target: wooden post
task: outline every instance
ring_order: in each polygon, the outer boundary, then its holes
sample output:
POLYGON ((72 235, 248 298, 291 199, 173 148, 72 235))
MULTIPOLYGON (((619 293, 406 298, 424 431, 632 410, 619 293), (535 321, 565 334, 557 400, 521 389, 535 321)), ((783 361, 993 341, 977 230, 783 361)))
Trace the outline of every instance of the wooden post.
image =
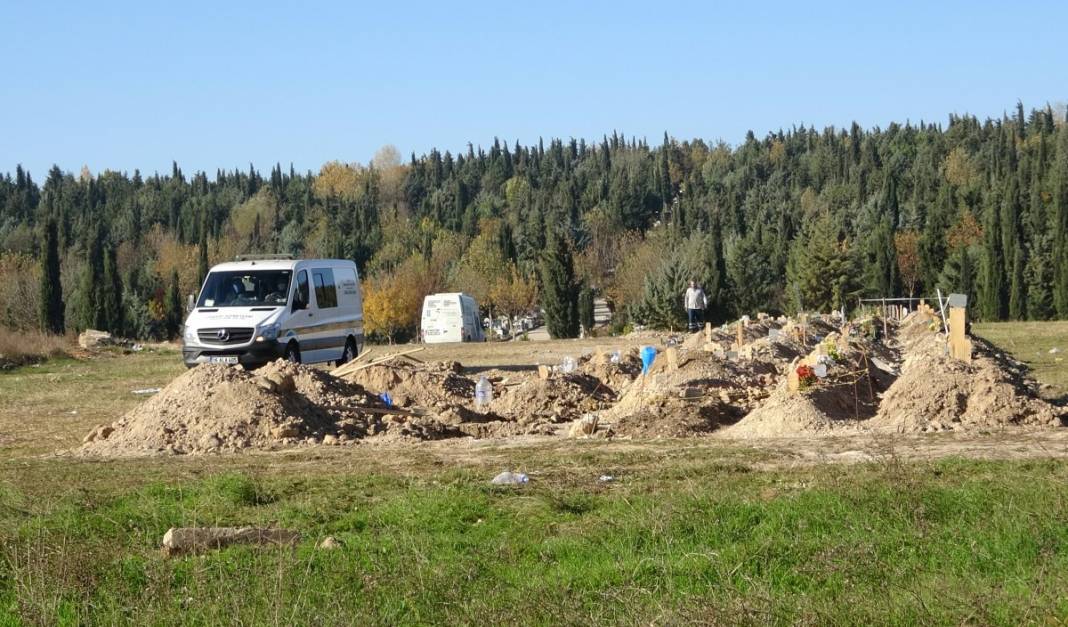
POLYGON ((789 366, 787 377, 787 383, 788 391, 792 393, 799 391, 799 377, 797 373, 798 360, 794 359, 789 366))
POLYGON ((951 357, 967 362, 971 361, 971 342, 967 339, 965 331, 966 327, 966 309, 962 307, 951 307, 949 318, 949 351, 951 357))
POLYGON ((705 323, 705 339, 706 343, 712 343, 712 323, 705 323))
POLYGON ((740 320, 737 325, 736 334, 736 349, 740 349, 744 342, 744 333, 743 324, 740 320))
POLYGON ((678 370, 679 364, 679 355, 677 347, 672 346, 665 349, 665 354, 669 371, 673 371, 678 370))

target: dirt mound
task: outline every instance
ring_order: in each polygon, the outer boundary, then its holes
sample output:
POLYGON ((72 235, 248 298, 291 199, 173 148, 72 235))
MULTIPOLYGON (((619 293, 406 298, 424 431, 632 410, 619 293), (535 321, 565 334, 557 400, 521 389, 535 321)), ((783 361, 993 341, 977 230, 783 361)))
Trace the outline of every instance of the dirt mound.
POLYGON ((973 359, 969 364, 948 357, 943 336, 925 329, 926 322, 918 322, 905 327, 906 357, 901 366, 901 375, 884 395, 878 413, 871 422, 872 428, 902 432, 943 431, 973 429, 992 429, 1016 426, 1061 426, 1063 417, 1059 410, 1038 397, 1038 393, 1025 378, 1025 370, 1022 365, 1003 356, 985 341, 973 337, 973 359))
POLYGON ((182 374, 150 399, 111 424, 98 426, 88 435, 78 453, 87 455, 116 456, 166 454, 198 454, 249 450, 272 450, 304 443, 343 444, 371 436, 428 439, 463 435, 450 426, 426 417, 383 413, 384 403, 358 385, 335 378, 322 371, 277 360, 254 373, 235 366, 203 365, 182 374))
POLYGON ((871 345, 856 338, 844 338, 832 329, 805 359, 795 359, 786 368, 787 373, 803 365, 815 368, 818 363, 826 370, 826 376, 815 380, 797 391, 791 391, 786 380, 779 384, 764 403, 746 415, 742 420, 724 432, 725 437, 749 438, 806 435, 841 429, 858 429, 874 415, 878 407, 880 393, 893 383, 893 375, 876 367, 869 356, 873 349, 871 345))
POLYGON ((831 390, 814 390, 810 392, 791 393, 783 386, 775 391, 765 403, 744 417, 741 421, 724 431, 723 436, 733 438, 759 438, 817 434, 835 429, 857 428, 858 423, 850 412, 852 401, 831 390))
POLYGON ((466 405, 473 400, 475 381, 460 374, 462 367, 457 362, 442 362, 425 364, 399 360, 394 360, 387 363, 375 364, 345 375, 344 380, 360 385, 369 392, 376 394, 388 393, 394 404, 400 407, 411 407, 415 406, 441 410, 457 405, 466 405))
POLYGON ((705 351, 679 348, 678 367, 673 369, 663 355, 657 357, 647 377, 638 376, 620 390, 619 401, 601 414, 600 419, 616 435, 627 437, 677 437, 707 433, 735 422, 763 398, 779 376, 774 363, 758 360, 729 361, 705 351))
POLYGON ((556 374, 546 380, 531 376, 513 386, 507 386, 492 404, 492 411, 521 425, 549 422, 554 424, 571 421, 586 413, 604 410, 617 400, 616 392, 596 377, 586 373, 575 372, 566 374, 556 374))

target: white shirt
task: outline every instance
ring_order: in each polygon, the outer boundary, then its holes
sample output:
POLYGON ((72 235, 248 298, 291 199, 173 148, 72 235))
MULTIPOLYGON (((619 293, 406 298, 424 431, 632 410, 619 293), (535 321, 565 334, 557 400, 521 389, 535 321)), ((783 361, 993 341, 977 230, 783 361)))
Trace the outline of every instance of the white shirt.
POLYGON ((686 290, 684 301, 684 305, 686 309, 704 309, 706 305, 706 299, 703 291, 699 288, 691 287, 686 290))

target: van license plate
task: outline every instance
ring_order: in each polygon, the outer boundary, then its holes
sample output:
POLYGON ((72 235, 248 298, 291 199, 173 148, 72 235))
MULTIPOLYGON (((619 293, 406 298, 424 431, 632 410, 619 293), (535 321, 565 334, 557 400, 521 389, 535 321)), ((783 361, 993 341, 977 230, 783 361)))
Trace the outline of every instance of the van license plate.
POLYGON ((238 364, 238 356, 209 356, 209 363, 232 364, 238 364))

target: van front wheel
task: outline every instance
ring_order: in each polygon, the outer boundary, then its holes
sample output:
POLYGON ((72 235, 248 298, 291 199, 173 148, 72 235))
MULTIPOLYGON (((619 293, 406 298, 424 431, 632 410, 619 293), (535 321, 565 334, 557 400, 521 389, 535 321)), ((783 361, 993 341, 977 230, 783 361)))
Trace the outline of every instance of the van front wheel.
POLYGON ((347 340, 343 353, 340 359, 336 360, 335 364, 339 367, 344 364, 349 362, 356 358, 358 351, 355 341, 351 336, 347 340))
POLYGON ((285 349, 284 358, 287 361, 294 363, 301 363, 301 357, 298 345, 294 342, 290 342, 285 349))

